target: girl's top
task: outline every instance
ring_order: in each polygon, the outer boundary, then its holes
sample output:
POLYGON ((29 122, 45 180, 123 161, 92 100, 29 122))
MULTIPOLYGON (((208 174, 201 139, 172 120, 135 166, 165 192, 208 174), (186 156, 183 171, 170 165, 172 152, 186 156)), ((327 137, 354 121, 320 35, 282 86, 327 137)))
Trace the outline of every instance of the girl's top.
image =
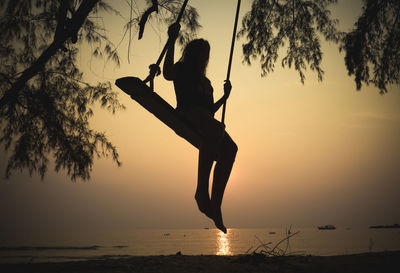
POLYGON ((204 76, 200 76, 194 75, 194 73, 187 70, 182 62, 176 63, 177 73, 176 79, 174 80, 174 84, 177 101, 177 110, 190 111, 204 111, 213 116, 214 116, 214 109, 213 88, 209 79, 204 76))

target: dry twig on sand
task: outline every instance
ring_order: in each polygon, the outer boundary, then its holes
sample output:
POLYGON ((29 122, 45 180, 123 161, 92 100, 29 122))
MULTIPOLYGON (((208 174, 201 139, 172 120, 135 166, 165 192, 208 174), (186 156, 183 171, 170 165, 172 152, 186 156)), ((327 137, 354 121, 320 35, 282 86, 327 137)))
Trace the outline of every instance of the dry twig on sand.
POLYGON ((286 236, 278 242, 273 246, 272 247, 272 242, 264 243, 256 236, 255 237, 259 242, 260 243, 257 247, 253 249, 253 247, 249 248, 246 253, 247 254, 255 255, 256 254, 261 254, 267 257, 278 257, 292 255, 296 253, 292 252, 289 252, 290 248, 290 241, 289 243, 290 238, 300 233, 299 231, 295 232, 291 232, 291 225, 290 228, 286 230, 286 236), (281 244, 283 243, 286 242, 286 246, 285 249, 281 248, 281 244))

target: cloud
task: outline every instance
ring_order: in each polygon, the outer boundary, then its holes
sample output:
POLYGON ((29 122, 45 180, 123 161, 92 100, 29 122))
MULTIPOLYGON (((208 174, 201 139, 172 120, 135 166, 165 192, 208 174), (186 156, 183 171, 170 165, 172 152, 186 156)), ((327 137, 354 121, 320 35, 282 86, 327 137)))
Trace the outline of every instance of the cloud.
POLYGON ((398 122, 400 121, 400 117, 392 115, 382 113, 372 112, 356 112, 358 113, 353 113, 349 116, 360 119, 364 121, 385 121, 398 122))
POLYGON ((396 126, 400 125, 400 116, 396 116, 392 114, 381 113, 375 112, 357 112, 355 113, 351 113, 348 118, 345 122, 341 124, 342 127, 354 129, 375 129, 384 127, 388 126, 396 126))

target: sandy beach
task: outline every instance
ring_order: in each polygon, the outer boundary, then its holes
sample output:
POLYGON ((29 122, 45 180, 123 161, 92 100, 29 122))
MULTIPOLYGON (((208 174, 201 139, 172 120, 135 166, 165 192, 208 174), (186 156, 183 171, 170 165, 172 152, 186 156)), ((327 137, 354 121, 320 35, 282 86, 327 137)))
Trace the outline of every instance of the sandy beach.
POLYGON ((393 251, 391 252, 383 252, 333 256, 301 256, 267 257, 260 254, 228 256, 217 256, 213 255, 203 256, 172 255, 162 256, 143 256, 115 259, 107 259, 71 262, 37 263, 13 264, 0 264, 0 271, 10 273, 18 272, 31 273, 36 272, 45 273, 49 272, 76 273, 92 273, 157 272, 205 272, 274 272, 305 272, 310 273, 333 272, 350 273, 358 272, 369 273, 400 272, 400 251, 393 251))

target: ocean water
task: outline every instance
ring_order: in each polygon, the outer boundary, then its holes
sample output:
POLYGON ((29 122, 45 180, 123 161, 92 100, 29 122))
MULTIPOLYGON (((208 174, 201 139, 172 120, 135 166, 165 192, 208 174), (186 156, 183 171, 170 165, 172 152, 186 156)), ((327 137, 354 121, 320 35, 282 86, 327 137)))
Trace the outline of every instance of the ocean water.
MULTIPOLYGON (((103 258, 149 255, 168 255, 175 254, 180 251, 183 255, 232 255, 250 253, 259 247, 258 251, 265 249, 261 244, 266 244, 271 250, 278 242, 287 237, 287 229, 272 228, 258 229, 238 229, 232 228, 225 234, 215 229, 142 229, 111 231, 69 232, 43 232, 39 234, 29 233, 18 234, 18 236, 2 233, 0 237, 0 263, 20 262, 64 261, 103 258)), ((336 255, 395 250, 400 250, 400 229, 337 228, 336 230, 319 230, 315 228, 298 228, 292 227, 289 241, 285 240, 278 246, 289 254, 336 255)))

